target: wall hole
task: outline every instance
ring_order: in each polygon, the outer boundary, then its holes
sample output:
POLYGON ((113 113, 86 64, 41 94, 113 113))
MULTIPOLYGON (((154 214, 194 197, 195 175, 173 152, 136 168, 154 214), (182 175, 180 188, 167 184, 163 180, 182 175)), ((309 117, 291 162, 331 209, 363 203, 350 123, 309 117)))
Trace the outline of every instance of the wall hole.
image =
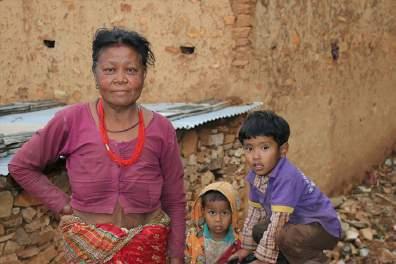
POLYGON ((195 47, 193 46, 180 46, 180 49, 183 54, 190 54, 194 53, 195 49, 195 47))
POLYGON ((54 48, 55 46, 55 40, 43 40, 44 45, 49 48, 54 48))

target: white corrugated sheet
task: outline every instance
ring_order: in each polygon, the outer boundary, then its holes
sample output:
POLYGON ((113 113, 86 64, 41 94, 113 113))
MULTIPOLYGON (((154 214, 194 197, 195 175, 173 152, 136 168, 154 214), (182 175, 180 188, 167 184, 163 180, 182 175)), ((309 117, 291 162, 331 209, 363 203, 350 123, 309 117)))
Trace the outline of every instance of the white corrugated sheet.
MULTIPOLYGON (((247 112, 262 105, 262 102, 254 102, 254 103, 242 105, 233 105, 229 106, 220 104, 198 104, 176 103, 143 104, 144 106, 165 116, 170 119, 175 129, 191 129, 211 121, 226 118, 233 117, 247 112)), ((0 116, 0 134, 7 135, 22 133, 33 133, 44 126, 54 115, 58 111, 64 107, 56 107, 48 109, 33 112, 13 114, 2 116, 0 116)), ((12 154, 0 159, 0 175, 8 175, 8 170, 7 165, 12 155, 12 154)))

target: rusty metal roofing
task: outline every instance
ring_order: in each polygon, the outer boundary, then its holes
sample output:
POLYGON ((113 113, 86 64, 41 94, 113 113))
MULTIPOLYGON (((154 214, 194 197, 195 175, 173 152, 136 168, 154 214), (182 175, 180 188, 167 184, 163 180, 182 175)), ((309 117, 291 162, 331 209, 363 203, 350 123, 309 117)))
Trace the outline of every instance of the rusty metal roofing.
MULTIPOLYGON (((261 101, 248 104, 236 105, 230 105, 220 102, 215 103, 169 103, 147 104, 143 104, 144 107, 157 112, 167 117, 172 123, 175 129, 191 129, 206 123, 220 119, 233 117, 247 112, 262 105, 261 101)), ((58 111, 64 107, 56 107, 48 109, 32 112, 11 114, 0 116, 0 175, 8 175, 8 170, 7 165, 16 149, 7 150, 7 144, 11 145, 20 144, 14 141, 15 136, 20 138, 19 134, 25 136, 28 134, 32 134, 37 130, 44 126, 54 115, 58 111)))

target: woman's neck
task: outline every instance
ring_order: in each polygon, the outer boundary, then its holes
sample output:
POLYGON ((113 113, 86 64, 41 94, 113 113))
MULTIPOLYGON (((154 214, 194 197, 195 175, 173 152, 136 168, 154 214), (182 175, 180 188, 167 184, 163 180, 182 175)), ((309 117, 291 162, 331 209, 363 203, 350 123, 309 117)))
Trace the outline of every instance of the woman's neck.
POLYGON ((105 122, 106 128, 110 131, 121 131, 129 128, 134 126, 139 120, 138 115, 138 107, 136 103, 132 105, 125 107, 124 106, 120 107, 110 105, 103 103, 104 112, 105 116, 105 122))

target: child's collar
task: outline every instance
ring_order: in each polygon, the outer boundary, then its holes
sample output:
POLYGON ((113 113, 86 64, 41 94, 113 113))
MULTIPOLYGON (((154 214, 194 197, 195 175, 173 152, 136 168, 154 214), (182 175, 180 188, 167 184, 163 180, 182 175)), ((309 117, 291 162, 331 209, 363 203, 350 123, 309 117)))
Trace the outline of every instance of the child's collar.
MULTIPOLYGON (((222 241, 226 242, 228 244, 232 244, 235 240, 232 225, 230 224, 229 228, 225 237, 224 237, 222 241)), ((203 235, 205 238, 213 240, 213 238, 211 232, 210 232, 207 224, 206 222, 203 226, 203 235)))

